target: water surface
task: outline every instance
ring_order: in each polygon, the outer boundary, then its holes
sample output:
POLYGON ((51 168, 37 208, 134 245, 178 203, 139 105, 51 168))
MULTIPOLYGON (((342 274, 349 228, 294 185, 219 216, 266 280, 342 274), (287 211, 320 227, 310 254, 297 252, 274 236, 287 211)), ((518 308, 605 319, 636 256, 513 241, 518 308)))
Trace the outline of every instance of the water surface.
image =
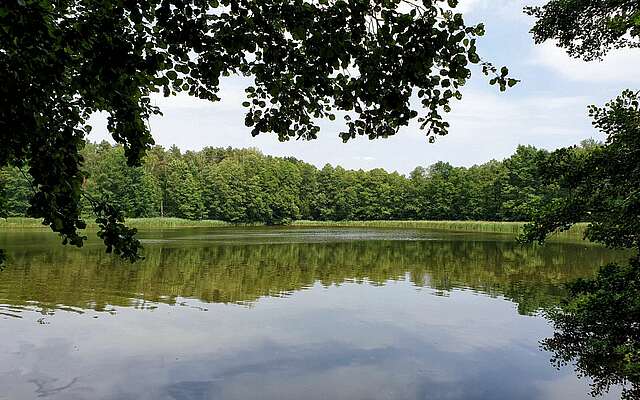
POLYGON ((9 250, 10 264, 0 277, 0 399, 338 399, 588 399, 588 380, 577 378, 570 367, 557 371, 537 343, 552 331, 537 309, 556 303, 563 293, 562 283, 594 274, 599 265, 625 256, 579 242, 555 242, 542 247, 520 247, 509 236, 441 233, 421 230, 261 228, 243 229, 214 228, 142 232, 146 259, 134 265, 115 260, 94 241, 81 250, 60 246, 57 237, 47 232, 0 232, 0 247, 9 250))

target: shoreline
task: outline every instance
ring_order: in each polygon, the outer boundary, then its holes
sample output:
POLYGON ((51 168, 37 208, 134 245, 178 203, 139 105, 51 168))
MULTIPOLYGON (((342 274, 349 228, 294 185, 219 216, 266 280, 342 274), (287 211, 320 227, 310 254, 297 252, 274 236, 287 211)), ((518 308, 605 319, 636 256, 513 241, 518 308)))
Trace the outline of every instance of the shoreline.
MULTIPOLYGON (((425 229, 458 232, 496 233, 503 234, 518 235, 521 231, 526 222, 483 221, 435 221, 423 220, 419 221, 405 220, 341 221, 319 221, 299 220, 283 226, 296 227, 327 227, 382 228, 425 229)), ((139 229, 187 228, 206 227, 228 227, 267 226, 261 223, 247 224, 235 224, 223 221, 213 220, 189 220, 177 218, 155 218, 132 218, 125 220, 128 226, 139 229)), ((49 229, 48 226, 42 225, 40 219, 19 217, 10 217, 6 219, 0 219, 0 230, 14 230, 49 229)), ((554 233, 550 238, 557 237, 583 238, 587 223, 581 223, 573 226, 567 231, 554 233)), ((93 221, 87 220, 87 228, 91 229, 97 226, 93 221)))

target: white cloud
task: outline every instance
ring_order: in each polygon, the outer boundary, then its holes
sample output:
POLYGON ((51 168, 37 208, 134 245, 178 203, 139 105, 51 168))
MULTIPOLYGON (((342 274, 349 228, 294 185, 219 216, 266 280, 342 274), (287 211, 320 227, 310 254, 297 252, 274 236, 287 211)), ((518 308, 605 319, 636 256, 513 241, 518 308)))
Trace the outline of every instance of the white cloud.
MULTIPOLYGON (((459 0, 459 4, 455 7, 454 12, 468 13, 472 11, 481 3, 486 2, 486 0, 459 0)), ((404 13, 408 12, 415 7, 413 4, 404 2, 399 4, 397 10, 404 13)), ((446 2, 438 5, 446 10, 451 10, 451 9, 446 2)), ((499 0, 502 1, 513 1, 511 0, 499 0)))
MULTIPOLYGON (((439 159, 448 161, 455 165, 469 165, 485 162, 492 158, 501 159, 510 156, 519 144, 529 144, 548 149, 553 149, 578 143, 582 139, 593 136, 594 132, 587 116, 586 106, 592 102, 589 98, 581 96, 567 96, 559 97, 554 93, 534 93, 526 97, 518 96, 514 93, 503 94, 480 91, 466 91, 462 103, 456 105, 448 119, 451 124, 450 135, 438 139, 426 163, 434 162, 439 159)), ((412 151, 407 151, 411 156, 412 151)))
POLYGON ((533 52, 532 63, 538 65, 551 69, 565 78, 571 80, 578 81, 599 82, 640 83, 640 75, 638 67, 640 64, 640 51, 634 50, 617 50, 613 51, 602 61, 597 61, 587 62, 570 57, 565 50, 556 46, 555 43, 547 42, 534 48, 533 52))
MULTIPOLYGON (((524 6, 540 5, 541 0, 527 0, 526 2, 521 0, 460 0, 456 10, 467 14, 476 14, 475 17, 480 17, 481 21, 492 17, 519 23, 531 19, 523 11, 524 6)), ((491 24, 487 24, 487 28, 491 29, 491 24)))
POLYGON ((461 0, 457 8, 459 10, 462 12, 468 12, 472 10, 477 4, 481 0, 461 0))
POLYGON ((458 5, 455 10, 459 12, 466 13, 471 11, 483 0, 460 0, 458 5))
POLYGON ((374 157, 369 156, 365 156, 355 155, 357 156, 353 156, 352 158, 357 161, 370 162, 374 161, 377 159, 374 157))

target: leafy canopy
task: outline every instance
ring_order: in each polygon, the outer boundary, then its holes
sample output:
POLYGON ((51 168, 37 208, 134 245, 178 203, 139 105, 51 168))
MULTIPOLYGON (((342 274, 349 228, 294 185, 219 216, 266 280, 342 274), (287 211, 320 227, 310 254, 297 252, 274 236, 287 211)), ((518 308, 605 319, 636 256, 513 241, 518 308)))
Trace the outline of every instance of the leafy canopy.
POLYGON ((532 222, 526 227, 523 240, 544 242, 545 237, 557 229, 565 229, 577 222, 590 222, 585 234, 588 239, 616 248, 631 248, 640 249, 640 167, 640 118, 639 93, 627 90, 604 107, 590 106, 590 112, 594 126, 606 135, 606 140, 603 146, 595 146, 588 151, 574 147, 561 149, 551 153, 544 164, 543 177, 548 182, 557 182, 566 194, 539 209, 532 222))
MULTIPOLYGON (((117 143, 123 144, 129 165, 136 166, 153 142, 146 120, 161 111, 150 103, 150 94, 160 92, 167 96, 182 92, 205 100, 217 101, 221 77, 236 75, 253 77, 254 84, 246 89, 246 123, 255 135, 264 132, 275 132, 280 140, 316 138, 319 130, 317 118, 335 119, 335 111, 345 112, 346 129, 339 135, 345 141, 360 134, 373 138, 390 136, 417 117, 431 138, 446 134, 449 126, 441 114, 450 110, 450 102, 462 96, 460 89, 471 75, 470 64, 480 63, 484 73, 494 75, 489 82, 504 90, 518 81, 509 77, 507 68, 498 69, 481 60, 476 50, 476 39, 484 33, 483 25, 467 26, 461 14, 454 12, 458 0, 424 0, 420 3, 400 0, 259 0, 145 0, 137 1, 71 0, 9 0, 0 4, 0 141, 0 164, 28 168, 35 188, 29 212, 63 236, 64 241, 81 247, 84 238, 76 232, 85 226, 78 212, 84 177, 80 152, 89 129, 85 122, 92 113, 102 111, 108 113, 108 129, 117 143), (423 108, 421 117, 409 101, 415 92, 423 108)), ((90 199, 100 220, 107 248, 135 260, 139 247, 117 210, 99 199, 90 199)))
POLYGON ((635 48, 640 47, 640 8, 637 0, 552 0, 542 6, 525 8, 526 13, 533 16, 537 19, 535 24, 531 31, 536 43, 541 43, 551 39, 557 40, 557 45, 566 48, 569 55, 589 61, 600 59, 612 49, 617 48, 635 48))
POLYGON ((543 241, 546 236, 557 229, 565 229, 579 221, 589 222, 585 235, 588 239, 616 248, 632 248, 636 253, 627 265, 611 264, 603 267, 595 279, 583 279, 569 284, 569 296, 556 308, 548 310, 547 314, 554 324, 554 336, 543 341, 543 347, 552 352, 554 364, 561 365, 575 362, 578 373, 592 377, 592 395, 601 394, 613 385, 624 384, 623 399, 630 399, 640 397, 640 259, 637 253, 640 249, 640 107, 637 92, 626 91, 602 108, 591 106, 590 113, 594 119, 594 125, 608 136, 604 145, 591 147, 588 151, 576 148, 561 149, 553 152, 547 160, 544 170, 547 180, 557 182, 566 195, 557 198, 538 211, 532 222, 526 226, 522 241, 543 241))
MULTIPOLYGON (((565 195, 546 204, 535 216, 532 223, 527 226, 521 239, 526 242, 543 241, 547 235, 557 229, 565 229, 577 222, 589 222, 585 237, 615 248, 630 248, 636 253, 627 265, 612 264, 603 267, 594 279, 577 281, 569 285, 569 295, 558 307, 546 311, 555 327, 554 336, 543 341, 543 347, 553 352, 553 361, 559 365, 574 363, 578 372, 593 378, 592 395, 601 394, 615 384, 623 385, 622 399, 640 398, 640 220, 640 92, 627 90, 604 107, 590 106, 594 126, 606 135, 604 146, 596 146, 587 152, 575 148, 561 149, 551 154, 545 166, 544 173, 548 182, 557 182, 565 195)), ((614 48, 640 48, 640 5, 638 1, 614 0, 585 1, 581 0, 553 0, 543 6, 526 9, 538 19, 532 31, 537 43, 553 39, 571 55, 588 61, 600 59, 614 48)))
POLYGON ((622 399, 638 399, 640 395, 640 329, 638 322, 640 317, 640 259, 636 257, 627 265, 609 264, 601 268, 595 279, 580 279, 571 283, 569 287, 570 296, 557 308, 550 309, 547 314, 553 322, 555 331, 553 336, 542 341, 542 347, 553 353, 552 361, 557 367, 574 363, 578 374, 592 378, 592 396, 601 395, 613 385, 623 385, 622 399))
POLYGON ((635 252, 628 265, 611 264, 603 267, 595 278, 579 280, 568 285, 569 295, 558 307, 545 311, 555 327, 554 336, 543 341, 543 347, 553 353, 553 362, 559 365, 574 363, 578 373, 592 377, 592 395, 601 394, 613 385, 624 384, 623 399, 634 399, 640 396, 640 258, 640 120, 639 92, 626 91, 602 108, 592 106, 590 110, 595 126, 608 136, 604 145, 588 149, 568 148, 555 151, 547 159, 544 171, 547 182, 556 182, 565 194, 548 203, 535 214, 532 222, 526 226, 521 240, 543 242, 546 236, 557 229, 566 229, 576 222, 589 222, 585 236, 591 240, 616 248, 630 248, 635 252))
MULTIPOLYGON (((123 212, 126 218, 167 217, 219 220, 235 223, 285 224, 294 220, 428 220, 525 221, 545 199, 560 195, 554 186, 545 186, 538 177, 539 165, 545 162, 548 151, 530 146, 519 146, 514 154, 503 161, 492 161, 471 167, 455 167, 447 163, 439 162, 428 167, 416 167, 409 177, 380 169, 366 171, 327 166, 321 169, 297 159, 267 156, 254 149, 207 148, 181 153, 176 147, 167 150, 157 145, 147 152, 141 167, 127 168, 123 146, 103 142, 99 144, 88 142, 81 153, 85 160, 84 169, 89 175, 84 189, 88 195, 104 199, 123 212)), ((8 216, 24 218, 31 193, 29 184, 17 168, 0 168, 0 202, 6 209, 8 216)), ((90 211, 89 204, 83 203, 84 214, 90 211)))

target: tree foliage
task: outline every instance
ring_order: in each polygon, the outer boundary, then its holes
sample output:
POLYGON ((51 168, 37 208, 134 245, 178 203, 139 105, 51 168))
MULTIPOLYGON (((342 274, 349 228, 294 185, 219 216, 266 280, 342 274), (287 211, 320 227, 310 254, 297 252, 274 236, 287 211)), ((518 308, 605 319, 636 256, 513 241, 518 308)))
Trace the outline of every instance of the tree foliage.
MULTIPOLYGON (((151 103, 150 94, 160 92, 166 96, 181 92, 206 100, 217 101, 221 78, 233 75, 252 76, 254 83, 246 89, 246 125, 252 127, 252 135, 274 131, 282 141, 291 138, 314 139, 319 132, 317 118, 335 119, 335 111, 345 112, 346 129, 340 134, 344 141, 361 134, 374 138, 392 135, 419 115, 409 100, 416 93, 424 110, 419 120, 430 136, 446 134, 449 126, 441 114, 450 110, 450 102, 462 96, 460 90, 471 75, 470 64, 481 63, 484 73, 495 75, 490 82, 504 89, 518 82, 508 76, 508 70, 482 61, 477 53, 476 40, 485 33, 483 25, 469 26, 455 9, 458 0, 425 0, 421 2, 350 0, 162 0, 126 1, 70 0, 13 0, 0 4, 0 138, 0 165, 26 166, 37 191, 30 200, 29 214, 39 218, 72 245, 81 246, 84 238, 76 231, 84 226, 79 209, 85 175, 81 153, 89 126, 85 125, 89 115, 100 110, 108 115, 107 127, 116 142, 123 145, 128 166, 137 166, 153 142, 146 120, 161 111, 151 103)), ((101 203, 95 211, 103 213, 116 207, 101 203)), ((127 246, 123 243, 105 243, 109 246, 127 246)), ((111 232, 105 238, 119 238, 111 232)))
POLYGON ((15 167, 8 167, 0 170, 0 217, 4 218, 8 216, 25 215, 29 205, 28 199, 32 195, 33 191, 29 178, 19 169, 15 167))
POLYGON ((593 106, 590 110, 594 126, 607 136, 604 146, 596 146, 588 151, 581 151, 577 148, 565 148, 553 152, 545 163, 543 172, 547 182, 557 182, 566 194, 552 203, 547 204, 539 209, 532 224, 527 227, 524 238, 528 241, 543 241, 547 235, 557 229, 565 229, 575 222, 584 221, 590 223, 586 235, 589 239, 617 248, 640 248, 640 132, 640 109, 637 92, 625 91, 622 95, 602 108, 593 106))
POLYGON ((638 322, 640 318, 640 261, 637 257, 632 259, 629 265, 609 264, 601 268, 595 279, 579 279, 568 284, 569 296, 563 300, 560 307, 549 309, 547 314, 554 323, 555 331, 553 337, 546 339, 542 342, 544 348, 554 353, 552 361, 559 367, 574 362, 578 373, 592 378, 592 396, 600 395, 609 390, 612 385, 624 385, 623 399, 637 399, 640 395, 640 328, 638 322))
POLYGON ((531 32, 537 44, 552 39, 556 39, 558 45, 567 49, 569 55, 589 61, 601 58, 614 48, 635 48, 640 47, 640 8, 636 0, 598 0, 594 1, 580 0, 552 0, 542 6, 534 7, 526 7, 525 11, 536 18, 536 22, 531 32))
MULTIPOLYGON (((592 106, 590 110, 595 126, 608 136, 604 145, 584 148, 564 148, 551 153, 544 165, 546 181, 558 183, 562 195, 547 203, 533 214, 533 222, 525 227, 522 240, 526 242, 537 241, 542 242, 548 234, 558 229, 567 229, 574 223, 582 221, 589 223, 585 233, 586 238, 614 248, 631 248, 638 252, 640 248, 640 111, 637 92, 626 91, 602 108, 592 106)), ((636 254, 627 266, 613 264, 605 266, 594 280, 579 280, 569 286, 570 295, 558 308, 550 310, 548 314, 556 329, 553 337, 543 342, 544 347, 553 352, 556 364, 565 364, 575 361, 578 371, 593 378, 593 394, 600 394, 614 384, 628 384, 623 393, 624 398, 636 398, 640 393, 640 288, 638 281, 640 270, 640 257, 636 254)))
MULTIPOLYGON (((104 142, 99 144, 88 143, 81 153, 85 161, 86 179, 84 185, 87 198, 81 208, 85 214, 91 213, 91 199, 99 199, 118 208, 124 217, 176 217, 196 220, 205 218, 237 223, 285 224, 294 220, 477 220, 516 221, 529 220, 538 204, 559 196, 557 185, 543 183, 538 173, 550 153, 531 146, 519 146, 510 158, 465 168, 439 162, 427 167, 417 167, 407 176, 381 169, 363 170, 348 170, 338 166, 326 165, 321 169, 297 159, 267 156, 254 149, 208 148, 196 152, 190 151, 182 153, 176 148, 167 149, 157 146, 151 149, 140 167, 127 167, 123 147, 104 142)), ((24 176, 15 168, 0 169, 0 176, 9 176, 3 187, 0 181, 0 193, 12 193, 11 202, 28 205, 29 191, 20 191, 28 186, 24 176)), ((24 216, 26 207, 9 210, 9 216, 24 216)), ((599 145, 591 145, 579 151, 595 151, 599 145)))
MULTIPOLYGON (((594 126, 607 136, 604 146, 589 146, 588 152, 573 148, 560 149, 551 154, 544 167, 546 182, 557 182, 561 195, 553 201, 544 203, 534 215, 533 222, 525 228, 522 241, 543 241, 547 234, 557 229, 565 229, 579 221, 589 222, 585 237, 615 248, 632 248, 637 253, 627 265, 612 264, 603 267, 595 279, 577 281, 569 286, 570 294, 559 307, 548 310, 548 314, 556 329, 553 337, 544 341, 543 346, 554 353, 554 360, 558 365, 575 363, 578 372, 593 379, 593 395, 601 394, 614 384, 624 385, 622 398, 631 399, 640 397, 640 289, 638 282, 640 271, 640 134, 639 92, 627 90, 604 107, 590 106, 594 126)), ((566 1, 554 0, 541 7, 528 8, 528 12, 538 18, 532 32, 537 43, 553 38, 573 56, 588 60, 601 59, 610 49, 624 47, 635 48, 640 46, 640 3, 633 1, 604 0, 600 1, 566 1)))

